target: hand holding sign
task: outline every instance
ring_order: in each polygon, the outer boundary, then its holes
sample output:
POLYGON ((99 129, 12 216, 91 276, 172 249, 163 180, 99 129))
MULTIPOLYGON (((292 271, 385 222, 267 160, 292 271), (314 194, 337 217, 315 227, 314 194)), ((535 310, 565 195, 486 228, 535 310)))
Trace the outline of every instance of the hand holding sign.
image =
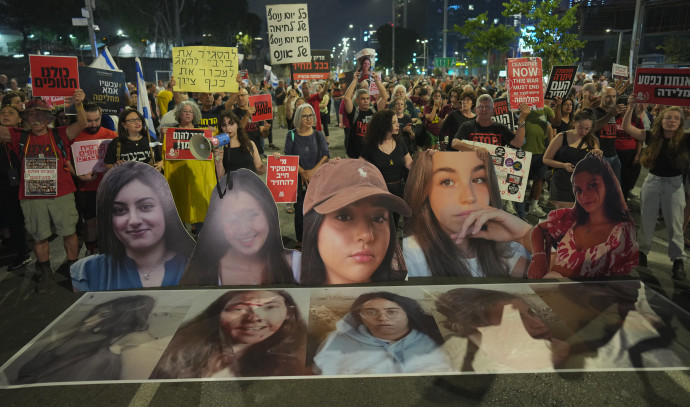
POLYGON ((271 94, 263 94, 265 95, 250 96, 248 101, 250 108, 255 110, 252 113, 252 121, 255 122, 273 119, 272 103, 271 94))

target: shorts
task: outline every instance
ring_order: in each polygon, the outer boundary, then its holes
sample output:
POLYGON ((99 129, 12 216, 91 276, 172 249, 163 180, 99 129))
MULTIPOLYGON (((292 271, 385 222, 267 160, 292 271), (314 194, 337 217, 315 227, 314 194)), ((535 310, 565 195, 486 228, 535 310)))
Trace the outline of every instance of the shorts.
POLYGON ((96 217, 96 199, 97 191, 77 191, 75 197, 78 212, 79 212, 85 221, 96 217))
POLYGON ((56 198, 34 199, 24 199, 20 201, 21 206, 25 217, 25 227, 28 233, 37 241, 48 239, 52 234, 51 223, 55 228, 55 233, 63 237, 73 235, 76 231, 76 225, 78 220, 78 216, 73 193, 56 198))
POLYGON ((528 178, 532 180, 539 179, 544 179, 548 171, 548 167, 543 163, 543 154, 532 154, 530 169, 528 178))

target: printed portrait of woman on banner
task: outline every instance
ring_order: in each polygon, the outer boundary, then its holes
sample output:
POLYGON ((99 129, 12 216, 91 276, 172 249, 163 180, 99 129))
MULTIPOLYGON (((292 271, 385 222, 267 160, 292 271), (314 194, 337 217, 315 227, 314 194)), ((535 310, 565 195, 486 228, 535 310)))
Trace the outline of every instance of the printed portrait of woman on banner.
POLYGON ((468 288, 457 288, 441 294, 436 300, 437 311, 446 319, 440 322, 453 335, 446 339, 443 349, 451 360, 454 368, 459 371, 490 372, 552 370, 557 367, 569 356, 569 345, 565 342, 554 338, 549 327, 535 312, 530 304, 518 295, 502 291, 468 288))
MULTIPOLYGON (((152 297, 143 295, 121 297, 96 305, 75 325, 66 330, 54 333, 38 341, 48 343, 28 361, 22 364, 11 377, 5 377, 12 385, 23 384, 59 382, 135 379, 124 374, 123 354, 128 348, 135 347, 142 342, 142 338, 131 336, 135 334, 143 334, 149 327, 149 320, 155 301, 152 297)), ((153 337, 145 335, 147 341, 154 341, 153 337)), ((9 367, 4 374, 14 370, 9 367)))
POLYGON ((129 161, 117 165, 106 173, 97 191, 97 213, 99 250, 101 254, 80 259, 70 269, 74 291, 97 291, 131 289, 146 287, 177 286, 194 247, 194 241, 184 228, 177 213, 171 193, 165 178, 153 167, 139 162, 129 161))
POLYGON ((357 57, 357 69, 361 70, 361 74, 358 79, 359 83, 365 80, 370 80, 371 74, 374 70, 374 66, 375 52, 371 55, 366 49, 359 52, 358 55, 364 53, 364 55, 357 57))
POLYGON ((367 161, 355 159, 341 159, 324 163, 312 177, 304 201, 304 239, 300 283, 304 285, 325 285, 400 280, 405 277, 405 268, 396 233, 393 212, 409 216, 409 209, 403 200, 389 192, 383 177, 378 169, 367 161))
POLYGON ((403 241, 403 252, 410 277, 443 276, 465 276, 469 277, 504 276, 522 277, 526 274, 530 257, 530 225, 502 209, 497 178, 488 151, 481 149, 476 152, 435 152, 429 149, 417 155, 413 163, 405 190, 405 201, 411 206, 412 214, 405 224, 405 237, 403 241))
POLYGON ((562 278, 595 277, 630 274, 631 269, 638 264, 638 247, 635 236, 635 227, 618 182, 609 164, 599 155, 591 153, 577 163, 572 176, 573 191, 576 201, 574 207, 551 211, 546 220, 535 227, 532 233, 533 258, 529 270, 529 278, 562 278), (556 245, 555 255, 551 255, 551 248, 556 245))
POLYGON ((417 301, 411 298, 389 292, 381 292, 364 293, 354 300, 348 313, 336 323, 336 330, 330 333, 317 352, 312 369, 314 373, 326 375, 351 374, 376 374, 442 372, 452 371, 450 361, 439 348, 443 341, 433 317, 425 312, 417 301))
POLYGON ((276 204, 267 186, 255 173, 246 169, 239 169, 223 176, 212 195, 206 222, 180 284, 185 285, 257 285, 294 283, 295 279, 293 272, 298 275, 300 263, 300 251, 284 250, 276 204))
POLYGON ((173 338, 151 375, 151 379, 170 379, 212 377, 247 377, 304 375, 306 327, 295 301, 289 293, 280 290, 258 291, 229 291, 210 304, 202 313, 182 325, 173 338))

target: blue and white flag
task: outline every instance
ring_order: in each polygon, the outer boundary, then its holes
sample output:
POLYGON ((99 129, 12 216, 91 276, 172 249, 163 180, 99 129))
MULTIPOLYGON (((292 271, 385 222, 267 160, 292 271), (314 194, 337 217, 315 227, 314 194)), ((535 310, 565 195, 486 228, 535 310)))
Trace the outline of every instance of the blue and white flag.
POLYGON ((120 70, 114 60, 107 47, 103 47, 103 49, 99 55, 94 60, 90 65, 90 67, 109 70, 120 70))
POLYGON ((143 71, 140 60, 136 56, 135 61, 137 77, 137 108, 144 118, 152 141, 153 140, 157 140, 155 129, 152 118, 151 108, 146 89, 146 84, 143 77, 143 71))

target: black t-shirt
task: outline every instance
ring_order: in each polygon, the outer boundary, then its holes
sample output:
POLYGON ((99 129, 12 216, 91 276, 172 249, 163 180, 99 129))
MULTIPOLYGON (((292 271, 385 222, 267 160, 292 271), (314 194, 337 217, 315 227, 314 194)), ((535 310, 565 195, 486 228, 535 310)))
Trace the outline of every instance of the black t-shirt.
POLYGON ((476 121, 476 119, 471 119, 461 125, 457 133, 454 138, 462 140, 466 140, 479 142, 501 146, 508 146, 515 136, 515 134, 506 126, 502 124, 493 122, 489 127, 480 126, 476 121))
MULTIPOLYGON (((399 136, 404 142, 407 148, 408 152, 413 149, 413 143, 410 137, 410 134, 403 131, 405 126, 412 123, 412 120, 410 116, 405 113, 402 118, 398 118, 399 128, 399 136)), ((411 131, 414 131, 413 127, 411 131)))
POLYGON ((347 156, 350 158, 359 158, 364 145, 364 138, 366 134, 367 128, 370 121, 375 112, 374 108, 371 108, 367 111, 361 111, 354 105, 352 112, 348 114, 348 120, 350 121, 351 125, 349 129, 349 136, 348 145, 346 149, 347 156), (355 121, 355 113, 358 112, 357 116, 355 121))
POLYGON ((447 143, 449 150, 454 150, 450 147, 454 138, 455 138, 460 127, 462 124, 475 119, 466 117, 463 113, 458 110, 452 110, 446 117, 442 125, 440 132, 441 137, 444 138, 448 137, 448 141, 447 143))
MULTIPOLYGON (((255 143, 259 155, 263 155, 264 153, 263 147, 261 141, 261 133, 259 127, 264 125, 264 121, 252 122, 250 118, 245 127, 245 132, 251 141, 255 143)), ((246 110, 237 107, 233 110, 240 120, 248 113, 246 110)))
MULTIPOLYGON (((682 175, 684 168, 676 168, 673 163, 669 155, 669 144, 670 140, 664 137, 662 145, 653 167, 648 171, 652 174, 661 177, 672 177, 682 175)), ((685 133, 684 138, 681 145, 690 153, 690 133, 685 133)), ((654 139, 650 131, 646 131, 646 139, 645 143, 649 145, 654 139)))
POLYGON ((120 143, 120 138, 115 138, 108 146, 104 159, 104 164, 115 164, 118 160, 143 162, 151 165, 151 150, 153 150, 154 157, 154 161, 157 162, 162 160, 161 152, 159 146, 154 147, 150 147, 146 137, 142 137, 141 139, 134 141, 128 139, 121 145, 119 158, 117 155, 117 147, 120 143))
MULTIPOLYGON (((612 116, 607 124, 598 132, 596 134, 599 140, 600 148, 602 150, 605 157, 613 157, 617 155, 615 147, 615 141, 617 133, 616 116, 612 116)), ((607 111, 601 107, 597 107, 594 111, 597 121, 607 115, 607 111)))
POLYGON ((201 110, 202 118, 196 127, 205 129, 211 126, 215 127, 215 128, 219 129, 218 122, 218 116, 220 112, 224 109, 223 105, 213 107, 208 111, 201 110))
POLYGON ((404 157, 408 154, 408 150, 404 142, 397 142, 395 148, 390 154, 386 154, 379 149, 378 146, 373 146, 365 145, 361 152, 361 157, 370 162, 379 169, 387 183, 392 183, 399 182, 402 178, 405 167, 404 157))
POLYGON ((223 156, 223 166, 226 172, 234 171, 243 168, 248 169, 252 171, 256 171, 252 154, 247 148, 241 147, 226 147, 223 156))

